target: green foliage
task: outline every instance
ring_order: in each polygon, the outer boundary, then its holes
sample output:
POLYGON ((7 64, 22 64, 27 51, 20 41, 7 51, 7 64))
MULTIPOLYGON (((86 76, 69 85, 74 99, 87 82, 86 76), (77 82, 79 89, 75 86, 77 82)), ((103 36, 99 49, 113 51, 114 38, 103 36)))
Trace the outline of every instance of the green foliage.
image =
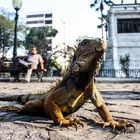
POLYGON ((7 46, 8 46, 12 43, 11 42, 13 35, 14 32, 13 31, 14 25, 13 20, 12 22, 9 18, 2 15, 0 15, 0 47, 7 46))
MULTIPOLYGON (((0 8, 0 47, 4 49, 4 47, 11 47, 14 43, 14 34, 15 20, 14 22, 15 14, 13 13, 11 13, 4 9, 0 8)), ((25 24, 24 26, 21 22, 20 24, 18 23, 17 31, 21 33, 19 34, 23 34, 21 35, 24 36, 25 36, 26 32, 25 24)), ((17 38, 17 46, 21 45, 19 44, 23 45, 24 41, 23 42, 24 38, 25 37, 23 37, 22 41, 17 38)))
POLYGON ((129 77, 129 73, 128 70, 129 72, 130 59, 130 55, 129 54, 125 54, 125 56, 120 56, 120 58, 119 63, 120 61, 122 71, 126 74, 126 77, 129 77))
POLYGON ((128 69, 129 68, 130 60, 130 56, 131 55, 127 54, 123 57, 124 56, 120 56, 120 60, 121 68, 124 69, 128 69))
POLYGON ((107 15, 104 14, 104 5, 106 5, 110 7, 111 6, 114 4, 111 0, 94 0, 92 4, 90 4, 91 9, 92 8, 95 8, 95 11, 100 11, 100 15, 101 15, 99 18, 101 22, 101 24, 96 27, 100 29, 101 27, 102 31, 102 39, 103 37, 103 29, 105 26, 105 29, 107 24, 103 22, 106 21, 107 21, 107 15))
POLYGON ((93 3, 91 4, 90 5, 91 8, 95 8, 95 11, 98 11, 103 12, 104 10, 104 5, 111 6, 114 4, 111 0, 93 0, 93 3))
POLYGON ((56 58, 52 58, 54 59, 49 59, 51 60, 47 63, 49 63, 49 67, 53 68, 51 67, 53 67, 57 69, 62 69, 62 67, 58 62, 57 64, 56 58))

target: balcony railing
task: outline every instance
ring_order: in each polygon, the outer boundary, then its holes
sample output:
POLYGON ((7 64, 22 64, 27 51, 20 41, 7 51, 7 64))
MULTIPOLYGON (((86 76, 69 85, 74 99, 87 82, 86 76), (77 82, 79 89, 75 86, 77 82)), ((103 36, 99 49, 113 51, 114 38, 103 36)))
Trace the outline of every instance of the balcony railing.
POLYGON ((114 78, 112 77, 116 78, 114 77, 125 78, 140 78, 140 69, 130 69, 125 72, 123 70, 119 69, 115 70, 116 69, 104 69, 100 70, 97 76, 100 77, 109 77, 114 78))

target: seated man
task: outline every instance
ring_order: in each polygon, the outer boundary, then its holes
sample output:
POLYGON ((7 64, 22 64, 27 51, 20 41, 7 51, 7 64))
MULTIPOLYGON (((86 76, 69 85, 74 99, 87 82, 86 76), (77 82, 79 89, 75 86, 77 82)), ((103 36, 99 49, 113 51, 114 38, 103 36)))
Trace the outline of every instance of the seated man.
POLYGON ((25 82, 30 82, 31 77, 32 73, 32 72, 35 68, 36 70, 39 64, 41 69, 42 70, 46 71, 46 69, 44 69, 44 65, 43 62, 44 62, 41 55, 37 53, 37 48, 35 47, 34 46, 31 50, 31 54, 29 55, 27 59, 28 63, 21 60, 19 60, 19 63, 21 63, 27 66, 28 66, 27 72, 25 76, 25 82), (25 63, 27 64, 24 64, 25 63))

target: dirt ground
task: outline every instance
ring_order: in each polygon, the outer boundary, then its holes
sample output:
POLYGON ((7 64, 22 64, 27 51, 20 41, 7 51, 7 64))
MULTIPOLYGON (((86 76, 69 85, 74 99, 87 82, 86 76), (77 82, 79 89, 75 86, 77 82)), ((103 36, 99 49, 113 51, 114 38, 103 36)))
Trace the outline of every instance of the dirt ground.
MULTIPOLYGON (((74 127, 62 127, 54 125, 53 121, 49 119, 40 117, 35 117, 23 115, 20 115, 13 111, 0 110, 0 140, 88 140, 105 140, 113 138, 114 140, 140 140, 140 83, 120 83, 122 84, 114 83, 96 83, 97 87, 101 92, 110 110, 115 118, 121 118, 119 119, 125 118, 132 122, 136 129, 135 134, 131 128, 124 134, 120 133, 114 138, 115 134, 114 135, 109 127, 102 128, 103 124, 94 123, 94 117, 98 115, 95 108, 89 100, 81 109, 77 111, 74 115, 84 122, 85 126, 84 128, 79 127, 77 131, 74 127)), ((2 96, 33 93, 42 92, 48 90, 52 84, 50 83, 38 83, 34 82, 30 83, 25 83, 27 84, 22 83, 0 82, 0 97, 2 96)), ((7 102, 0 102, 0 106, 6 106, 7 102)), ((8 102, 9 106, 10 105, 17 104, 16 102, 8 102)))

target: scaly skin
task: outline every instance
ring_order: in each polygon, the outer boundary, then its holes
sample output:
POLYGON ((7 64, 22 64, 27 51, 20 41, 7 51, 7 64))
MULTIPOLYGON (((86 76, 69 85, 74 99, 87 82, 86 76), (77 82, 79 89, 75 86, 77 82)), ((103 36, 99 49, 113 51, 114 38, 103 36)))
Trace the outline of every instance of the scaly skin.
POLYGON ((25 105, 19 112, 34 115, 38 115, 43 114, 46 116, 50 116, 53 121, 57 124, 68 126, 75 125, 77 128, 77 124, 84 125, 81 121, 74 118, 70 118, 66 117, 65 116, 69 115, 75 112, 89 99, 91 100, 93 104, 97 109, 100 116, 104 122, 104 127, 106 126, 110 126, 117 129, 124 129, 127 127, 133 127, 133 125, 129 123, 125 120, 119 120, 117 121, 113 119, 112 115, 109 110, 105 103, 105 102, 95 84, 95 75, 98 70, 99 70, 99 66, 100 62, 103 57, 104 51, 106 48, 106 44, 100 39, 94 39, 92 40, 86 39, 79 43, 77 50, 75 52, 71 65, 60 84, 47 93, 43 95, 40 99, 37 99, 32 101, 28 101, 25 105))

